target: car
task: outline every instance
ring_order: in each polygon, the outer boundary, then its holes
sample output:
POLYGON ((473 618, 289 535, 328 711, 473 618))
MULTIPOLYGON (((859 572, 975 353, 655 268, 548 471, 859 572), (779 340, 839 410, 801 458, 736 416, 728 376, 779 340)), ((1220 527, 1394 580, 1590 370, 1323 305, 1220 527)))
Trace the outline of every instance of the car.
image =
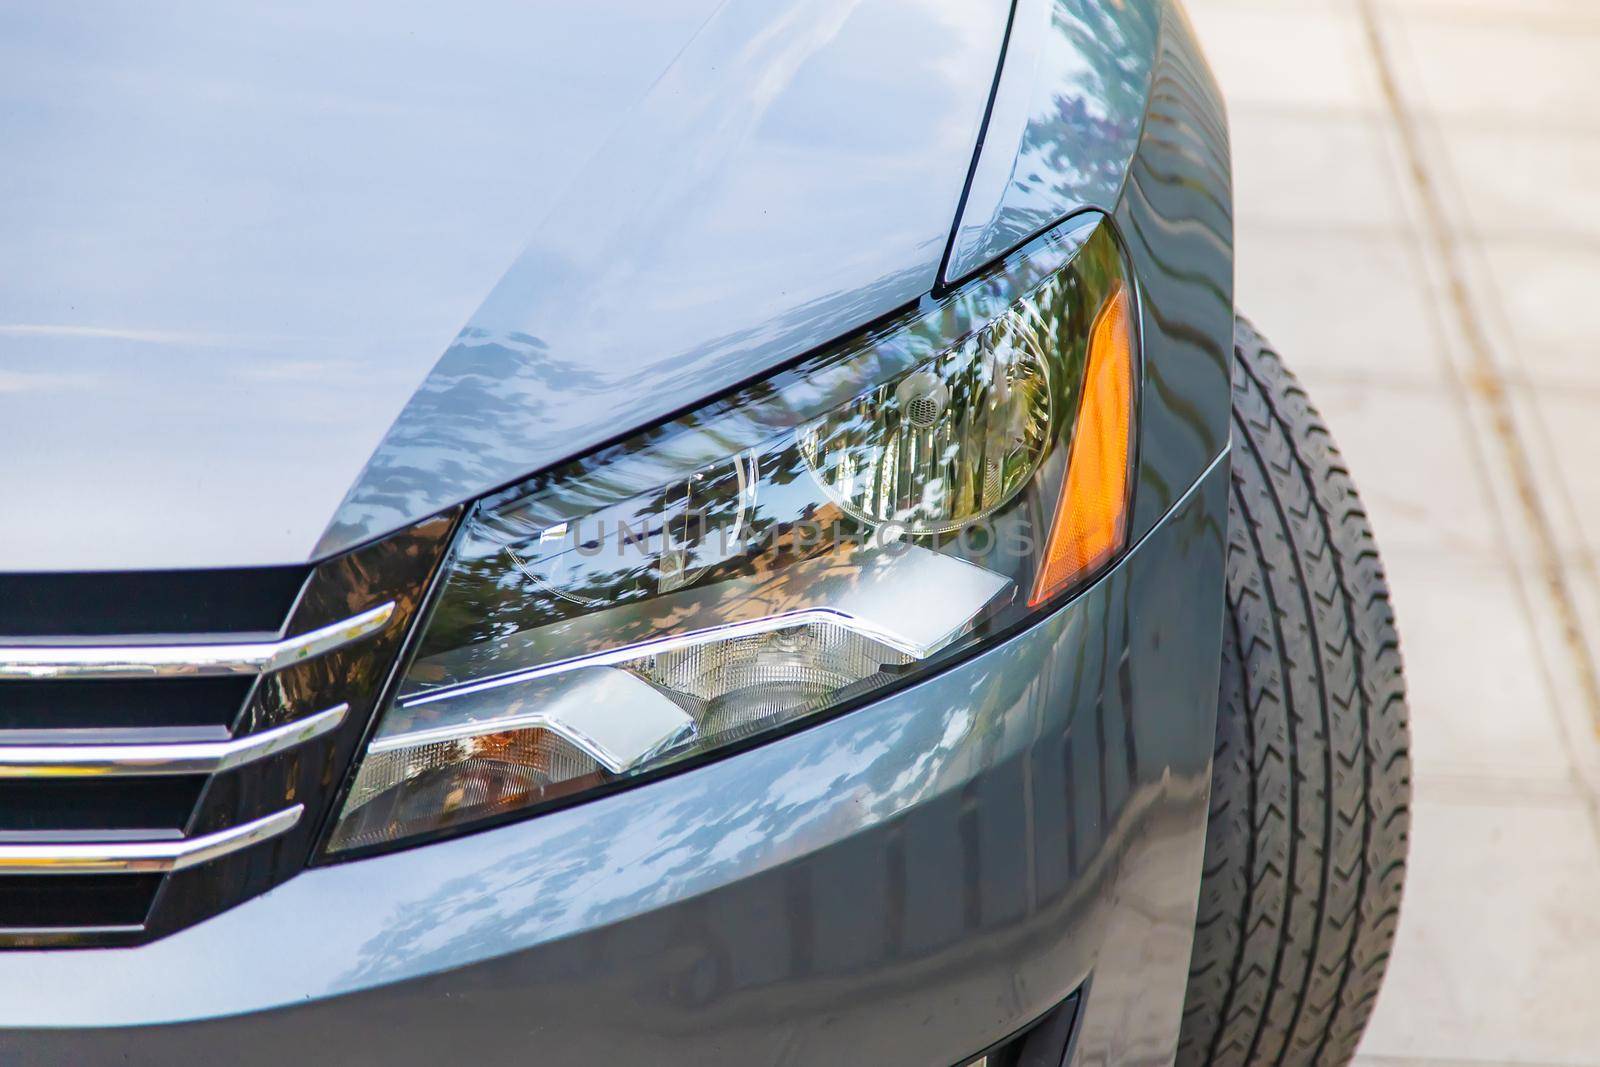
POLYGON ((1178 0, 601 0, 585 5, 51 3, 1 13, 4 278, 0 292, 0 976, 0 1048, 7 1063, 1150 1064, 1342 1065, 1356 1052, 1394 941, 1408 842, 1409 743, 1403 669, 1383 564, 1346 466, 1303 386, 1234 304, 1233 194, 1225 107, 1178 0))

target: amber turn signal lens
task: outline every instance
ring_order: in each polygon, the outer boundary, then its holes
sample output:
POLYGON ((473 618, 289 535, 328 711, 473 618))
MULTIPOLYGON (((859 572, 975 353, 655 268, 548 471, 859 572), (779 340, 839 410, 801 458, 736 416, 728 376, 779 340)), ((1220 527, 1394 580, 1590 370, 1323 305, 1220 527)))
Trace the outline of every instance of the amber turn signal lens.
POLYGON ((1126 535, 1132 407, 1133 363, 1129 300, 1126 288, 1119 285, 1102 307, 1090 333, 1080 410, 1073 430, 1063 491, 1059 497, 1043 559, 1028 603, 1034 608, 1053 598, 1075 580, 1101 566, 1121 548, 1126 535))

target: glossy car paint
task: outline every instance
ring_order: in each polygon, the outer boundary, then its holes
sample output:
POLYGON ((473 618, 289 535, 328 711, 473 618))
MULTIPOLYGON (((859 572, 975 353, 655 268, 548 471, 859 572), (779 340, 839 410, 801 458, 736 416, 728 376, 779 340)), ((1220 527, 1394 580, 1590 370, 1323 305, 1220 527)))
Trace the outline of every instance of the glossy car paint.
POLYGON ((1161 34, 1143 132, 1114 213, 1141 291, 1141 338, 1145 371, 1140 398, 1139 469, 1130 528, 1138 537, 1172 506, 1230 440, 1230 381, 1234 311, 1231 153, 1222 98, 1181 7, 1163 2, 1161 34))
POLYGON ((994 79, 1010 0, 727 0, 572 187, 401 413, 318 548, 330 553, 582 453, 817 347, 922 296, 935 284, 994 79))
POLYGON ((7 237, 0 291, 0 447, 10 475, 0 509, 0 569, 20 571, 264 565, 322 556, 515 478, 855 326, 932 286, 995 70, 1008 0, 615 0, 578 4, 278 4, 242 11, 202 3, 108 4, 37 0, 0 11, 0 229, 7 237), (342 512, 339 506, 401 410, 407 412, 342 512))
POLYGON ((1096 0, 1017 0, 1005 57, 984 138, 942 279, 947 286, 965 278, 1073 211, 1088 206, 1110 211, 1122 186, 1141 131, 1159 31, 1161 4, 1156 0, 1129 0, 1115 5, 1096 0))
POLYGON ((1175 1047, 1199 877, 1220 639, 1232 278, 1228 148, 1220 101, 1180 12, 1161 0, 1149 115, 1112 211, 1139 275, 1144 368, 1134 526, 1139 546, 1105 578, 1039 625, 929 681, 773 743, 646 786, 491 831, 391 855, 312 870, 212 920, 135 950, 0 953, 0 981, 17 994, 1 1004, 0 1057, 17 1062, 198 1059, 223 1046, 239 1061, 341 1058, 427 1063, 491 1054, 618 1062, 948 1064, 1010 1032, 1081 984, 1086 991, 1072 1063, 1166 1063, 1175 1047))
POLYGON ((30 0, 0 7, 0 234, 0 454, 6 457, 5 493, 0 496, 0 571, 183 568, 303 561, 393 418, 520 250, 551 201, 704 22, 716 0, 647 4, 624 0, 565 5, 481 4, 470 12, 430 2, 246 5, 30 0))
POLYGON ((203 924, 137 949, 0 954, 0 1055, 42 1062, 179 1062, 226 1046, 229 1063, 362 1062, 433 1064, 525 1058, 541 1062, 729 1064, 948 1064, 1008 1034, 1088 982, 1077 1055, 1085 1063, 1156 1063, 1172 1055, 1182 1002, 1201 857, 1218 664, 1227 471, 1222 460, 1125 562, 1046 622, 932 680, 813 728, 691 772, 496 830, 380 857, 314 869, 203 924))
MULTIPOLYGON (((990 117, 953 238, 921 236, 921 265, 895 277, 877 249, 858 247, 839 259, 862 201, 877 210, 929 189, 928 180, 856 145, 819 160, 796 157, 757 126, 723 175, 711 174, 692 145, 721 137, 695 127, 664 138, 649 106, 589 168, 560 217, 587 218, 597 190, 615 190, 635 230, 662 237, 643 264, 558 229, 533 244, 402 412, 321 542, 330 552, 596 447, 706 397, 706 383, 746 381, 918 298, 941 280, 954 281, 1076 211, 1094 207, 1117 215, 1140 278, 1162 277, 1143 313, 1151 386, 1143 430, 1156 449, 1140 474, 1147 484, 1133 527, 1145 531, 1228 439, 1227 381, 1233 314, 1230 156, 1222 100, 1180 8, 1165 0, 1106 5, 1083 0, 1019 0, 990 117), (742 193, 731 207, 725 189, 754 179, 762 189, 801 184, 795 204, 742 193), (663 160, 659 174, 644 175, 622 161, 643 156, 663 160), (862 259, 873 261, 852 287, 841 283, 862 259), (567 353, 605 352, 605 358, 564 359, 567 353), (641 270, 657 281, 629 287, 641 270), (885 188, 871 179, 878 172, 893 175, 885 188), (797 276, 787 273, 798 260, 811 264, 797 276), (949 257, 940 275, 934 247, 949 257), (1173 179, 1193 172, 1193 188, 1173 179)), ((816 124, 829 126, 838 101, 817 100, 816 124)), ((668 78, 650 98, 689 95, 668 78)), ((674 69, 699 70, 698 52, 691 50, 674 69)), ((705 60, 718 81, 739 76, 705 60)))

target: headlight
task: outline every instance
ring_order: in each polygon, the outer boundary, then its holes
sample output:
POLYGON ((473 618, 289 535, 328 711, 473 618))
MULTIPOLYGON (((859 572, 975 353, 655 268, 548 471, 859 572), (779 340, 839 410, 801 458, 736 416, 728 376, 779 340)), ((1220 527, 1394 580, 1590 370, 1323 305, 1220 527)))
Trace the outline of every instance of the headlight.
POLYGON ((1098 215, 1072 220, 968 284, 781 374, 626 442, 478 502, 465 517, 410 658, 349 785, 327 849, 340 854, 503 817, 741 744, 908 680, 1008 629, 1102 568, 1124 545, 1135 388, 1132 289, 1110 229, 1098 215))

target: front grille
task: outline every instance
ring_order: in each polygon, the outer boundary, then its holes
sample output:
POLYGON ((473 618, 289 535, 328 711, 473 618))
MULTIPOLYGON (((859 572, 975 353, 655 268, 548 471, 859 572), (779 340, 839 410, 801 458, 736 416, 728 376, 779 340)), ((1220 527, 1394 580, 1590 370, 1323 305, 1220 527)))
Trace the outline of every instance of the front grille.
POLYGON ((303 868, 395 662, 406 632, 446 544, 454 516, 445 514, 311 568, 92 575, 0 575, 0 948, 132 944, 170 933, 264 891, 303 868))

